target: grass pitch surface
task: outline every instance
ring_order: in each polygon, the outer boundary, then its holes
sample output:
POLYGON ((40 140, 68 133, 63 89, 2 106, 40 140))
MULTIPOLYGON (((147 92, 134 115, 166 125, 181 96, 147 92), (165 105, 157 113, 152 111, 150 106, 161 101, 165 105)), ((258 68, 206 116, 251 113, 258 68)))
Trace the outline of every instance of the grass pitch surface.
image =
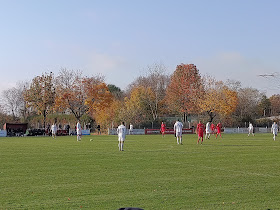
POLYGON ((0 138, 0 209, 117 209, 121 207, 139 207, 146 210, 151 209, 280 209, 280 138, 273 142, 271 134, 258 134, 254 137, 243 134, 225 134, 222 139, 215 139, 212 135, 210 140, 205 140, 203 145, 196 145, 197 136, 193 135, 183 135, 183 145, 177 145, 173 135, 168 135, 163 138, 159 135, 135 135, 127 136, 123 152, 118 151, 117 136, 84 136, 81 142, 77 142, 75 137, 58 137, 54 139, 48 137, 0 138))

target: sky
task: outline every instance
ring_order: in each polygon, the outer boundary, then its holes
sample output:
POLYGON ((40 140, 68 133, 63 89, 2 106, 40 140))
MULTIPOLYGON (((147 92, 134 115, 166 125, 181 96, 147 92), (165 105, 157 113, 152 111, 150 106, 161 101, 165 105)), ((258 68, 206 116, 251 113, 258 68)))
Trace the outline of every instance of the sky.
POLYGON ((166 73, 172 74, 178 65, 182 63, 187 64, 192 63, 196 65, 202 75, 209 75, 224 81, 228 79, 241 81, 243 87, 253 87, 265 92, 269 95, 280 94, 278 80, 259 77, 260 74, 278 73, 280 64, 280 29, 279 25, 280 15, 280 1, 275 0, 114 0, 0 0, 0 79, 0 91, 13 87, 20 81, 31 81, 34 77, 46 72, 53 72, 56 76, 62 68, 73 70, 80 70, 87 76, 103 75, 107 83, 113 84, 124 89, 139 76, 146 73, 148 67, 158 63, 166 66, 166 73))

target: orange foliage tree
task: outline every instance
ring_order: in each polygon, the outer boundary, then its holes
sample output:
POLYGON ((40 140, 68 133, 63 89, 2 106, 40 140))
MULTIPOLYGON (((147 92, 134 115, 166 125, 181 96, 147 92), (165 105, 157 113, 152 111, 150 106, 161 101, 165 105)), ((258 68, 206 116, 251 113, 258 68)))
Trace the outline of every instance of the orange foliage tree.
POLYGON ((44 117, 43 118, 44 127, 45 129, 46 121, 46 117, 52 110, 55 100, 55 94, 54 79, 52 71, 49 75, 47 74, 42 74, 42 76, 38 76, 33 79, 31 84, 29 88, 25 90, 24 94, 24 98, 26 102, 26 106, 37 112, 44 117))
POLYGON ((199 108, 198 101, 203 93, 203 86, 201 77, 197 68, 194 64, 182 64, 177 66, 174 72, 171 77, 171 79, 166 91, 166 102, 171 110, 175 111, 173 112, 184 114, 184 118, 186 121, 186 113, 197 113, 199 108))
POLYGON ((84 88, 86 96, 85 103, 87 107, 87 111, 89 115, 93 118, 97 119, 98 124, 102 122, 98 122, 98 119, 102 119, 99 115, 103 114, 106 109, 110 107, 113 101, 113 96, 111 92, 109 90, 107 86, 100 78, 92 77, 90 78, 84 78, 83 81, 84 88))
POLYGON ((205 112, 207 113, 209 117, 209 121, 212 122, 215 116, 218 114, 222 116, 228 116, 235 111, 236 108, 238 104, 238 99, 237 92, 228 88, 222 81, 217 81, 213 78, 209 78, 204 80, 204 87, 205 94, 201 97, 199 101, 200 110, 201 112, 205 112))
POLYGON ((56 79, 56 92, 57 94, 55 102, 55 106, 57 111, 64 112, 70 111, 75 117, 78 120, 85 114, 87 110, 87 106, 85 104, 86 97, 84 88, 83 83, 83 79, 81 75, 81 72, 72 70, 62 69, 59 73, 58 77, 56 79))
POLYGON ((118 126, 118 122, 119 123, 123 121, 122 115, 123 117, 122 113, 124 113, 124 109, 123 102, 119 100, 115 99, 114 99, 109 107, 103 107, 105 108, 96 113, 95 117, 96 121, 100 124, 102 128, 108 128, 113 127, 111 128, 118 126))

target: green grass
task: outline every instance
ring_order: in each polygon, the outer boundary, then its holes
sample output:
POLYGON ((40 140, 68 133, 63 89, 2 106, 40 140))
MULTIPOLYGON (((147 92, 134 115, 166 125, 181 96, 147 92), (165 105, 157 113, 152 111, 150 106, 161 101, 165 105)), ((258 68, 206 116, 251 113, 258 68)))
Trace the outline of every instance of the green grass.
POLYGON ((225 134, 222 139, 205 140, 203 145, 196 145, 197 136, 193 135, 183 135, 183 145, 177 145, 173 135, 167 135, 164 139, 160 135, 140 136, 136 135, 127 136, 123 152, 118 151, 117 136, 84 136, 81 142, 77 142, 75 137, 59 137, 55 140, 49 137, 0 138, 0 209, 114 209, 131 206, 147 209, 280 209, 280 138, 273 142, 271 134, 258 134, 254 137, 249 137, 245 134, 225 134), (90 137, 94 141, 89 141, 90 137))

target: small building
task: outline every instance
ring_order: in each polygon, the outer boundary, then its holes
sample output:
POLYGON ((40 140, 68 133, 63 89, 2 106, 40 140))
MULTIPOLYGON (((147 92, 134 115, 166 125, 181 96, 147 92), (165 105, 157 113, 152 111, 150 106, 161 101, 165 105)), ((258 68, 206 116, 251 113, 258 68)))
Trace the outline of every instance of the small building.
POLYGON ((6 130, 7 134, 7 136, 21 136, 25 134, 27 129, 28 123, 5 123, 3 127, 3 130, 6 130))

